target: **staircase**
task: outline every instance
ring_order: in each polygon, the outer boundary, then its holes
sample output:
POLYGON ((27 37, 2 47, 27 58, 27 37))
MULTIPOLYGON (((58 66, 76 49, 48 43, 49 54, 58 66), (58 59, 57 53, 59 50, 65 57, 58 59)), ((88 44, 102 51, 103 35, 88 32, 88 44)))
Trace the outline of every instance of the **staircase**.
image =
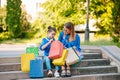
MULTIPOLYGON (((79 63, 74 66, 71 66, 72 77, 58 78, 50 78, 46 77, 47 72, 48 71, 44 70, 45 76, 45 78, 38 78, 38 80, 120 80, 120 73, 118 71, 118 67, 116 66, 111 65, 111 62, 109 58, 103 58, 103 57, 102 53, 100 49, 98 50, 92 49, 94 50, 89 50, 89 51, 86 49, 82 51, 83 55, 84 55, 84 59, 79 63)), ((21 72, 20 61, 20 56, 17 56, 13 57, 0 57, 0 80, 30 80, 29 75, 29 73, 25 72, 21 72)), ((33 80, 32 78, 31 80, 33 80)), ((36 78, 35 80, 37 80, 36 78)))

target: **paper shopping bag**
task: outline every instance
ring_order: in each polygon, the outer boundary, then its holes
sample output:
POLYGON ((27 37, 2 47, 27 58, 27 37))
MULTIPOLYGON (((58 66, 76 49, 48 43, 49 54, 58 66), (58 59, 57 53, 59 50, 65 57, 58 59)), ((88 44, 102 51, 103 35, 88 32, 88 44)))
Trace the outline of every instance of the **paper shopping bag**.
POLYGON ((34 53, 35 56, 38 56, 39 55, 39 51, 38 47, 35 47, 31 46, 26 48, 26 53, 34 53))
POLYGON ((53 41, 51 45, 49 56, 50 59, 56 59, 61 57, 62 56, 63 48, 63 44, 59 41, 53 41))
POLYGON ((34 60, 35 58, 34 54, 33 53, 29 54, 24 53, 24 54, 21 55, 21 70, 24 72, 29 72, 30 70, 30 60, 34 60))
POLYGON ((41 59, 34 59, 36 60, 31 60, 30 63, 30 78, 43 78, 44 76, 43 64, 43 60, 41 59))
POLYGON ((64 49, 62 55, 63 56, 57 59, 54 59, 52 63, 55 65, 61 66, 65 64, 65 60, 68 53, 68 50, 66 49, 64 49))
POLYGON ((76 52, 75 52, 73 48, 68 48, 68 54, 66 58, 66 63, 67 65, 71 65, 76 63, 79 62, 79 57, 76 52))

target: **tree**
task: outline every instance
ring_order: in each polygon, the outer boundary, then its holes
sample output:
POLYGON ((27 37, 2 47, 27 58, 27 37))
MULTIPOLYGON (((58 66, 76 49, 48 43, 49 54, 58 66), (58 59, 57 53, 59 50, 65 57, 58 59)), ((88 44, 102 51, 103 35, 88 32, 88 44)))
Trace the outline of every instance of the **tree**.
POLYGON ((10 31, 11 37, 15 38, 19 38, 21 34, 21 23, 20 19, 21 15, 21 6, 20 8, 21 4, 21 0, 7 0, 7 4, 6 8, 7 12, 6 20, 6 24, 8 28, 9 33, 10 31))
POLYGON ((110 31, 112 19, 110 18, 112 18, 112 14, 113 2, 110 0, 91 0, 90 8, 90 12, 93 14, 91 14, 92 18, 94 18, 96 21, 96 26, 100 29, 100 33, 105 34, 110 34, 110 31))
POLYGON ((6 31, 7 30, 5 22, 6 12, 5 7, 1 8, 0 9, 0 32, 6 31))
POLYGON ((85 9, 85 5, 84 7, 85 0, 47 0, 46 2, 41 5, 45 10, 45 12, 41 13, 40 16, 45 16, 40 19, 42 19, 42 23, 46 25, 43 26, 50 26, 48 25, 55 26, 58 30, 62 30, 61 29, 65 22, 66 23, 67 21, 71 21, 75 24, 78 24, 85 23, 86 14, 85 9))
POLYGON ((112 9, 112 20, 113 20, 111 28, 111 35, 113 39, 114 42, 120 42, 120 2, 119 4, 118 0, 112 0, 114 4, 114 7, 112 9))
POLYGON ((118 0, 91 0, 91 6, 90 4, 91 13, 93 13, 93 19, 94 17, 97 21, 96 25, 98 25, 96 26, 100 29, 100 33, 105 34, 109 34, 111 35, 114 42, 119 42, 120 40, 120 2, 119 4, 118 0))

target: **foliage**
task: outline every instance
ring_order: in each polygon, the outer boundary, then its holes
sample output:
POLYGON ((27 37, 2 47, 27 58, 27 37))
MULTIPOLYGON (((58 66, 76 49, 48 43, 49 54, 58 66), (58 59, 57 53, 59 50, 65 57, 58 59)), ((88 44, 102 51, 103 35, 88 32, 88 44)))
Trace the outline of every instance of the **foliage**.
POLYGON ((20 16, 21 26, 21 34, 19 38, 31 38, 33 35, 31 29, 31 25, 29 21, 28 22, 29 17, 26 16, 29 16, 26 11, 27 10, 22 10, 21 17, 20 16))
POLYGON ((56 27, 58 31, 62 29, 63 26, 66 22, 71 21, 75 24, 78 24, 85 23, 85 16, 86 18, 85 14, 86 14, 84 6, 85 1, 83 0, 46 0, 46 2, 40 5, 45 9, 45 11, 40 13, 40 17, 42 26, 40 27, 44 26, 42 27, 46 27, 50 25, 56 27))
POLYGON ((120 2, 119 4, 118 0, 112 0, 114 4, 114 7, 112 9, 112 14, 113 18, 112 16, 113 24, 112 22, 113 25, 111 27, 111 35, 113 39, 114 42, 116 42, 120 43, 120 2))
POLYGON ((110 34, 110 31, 112 19, 111 20, 112 16, 112 10, 111 10, 113 7, 113 2, 110 0, 91 0, 90 4, 91 2, 90 7, 90 12, 93 14, 91 14, 94 19, 96 19, 96 26, 100 29, 100 33, 105 34, 110 34))
POLYGON ((6 12, 6 11, 5 7, 2 8, 1 6, 0 11, 0 32, 6 31, 7 30, 5 22, 6 12))
POLYGON ((21 33, 21 23, 20 19, 21 15, 21 6, 20 8, 21 4, 21 0, 7 0, 7 4, 6 8, 7 12, 6 20, 6 24, 8 28, 9 33, 10 31, 11 37, 16 38, 20 37, 21 33))
POLYGON ((0 41, 2 41, 10 39, 10 33, 8 32, 2 32, 0 35, 0 41))

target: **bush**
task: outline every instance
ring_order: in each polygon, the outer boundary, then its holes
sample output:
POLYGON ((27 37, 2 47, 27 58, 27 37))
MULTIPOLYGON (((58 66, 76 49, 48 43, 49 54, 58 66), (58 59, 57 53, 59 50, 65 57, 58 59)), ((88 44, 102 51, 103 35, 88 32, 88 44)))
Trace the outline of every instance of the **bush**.
POLYGON ((9 32, 2 32, 0 35, 0 41, 8 40, 11 39, 10 34, 9 32))

